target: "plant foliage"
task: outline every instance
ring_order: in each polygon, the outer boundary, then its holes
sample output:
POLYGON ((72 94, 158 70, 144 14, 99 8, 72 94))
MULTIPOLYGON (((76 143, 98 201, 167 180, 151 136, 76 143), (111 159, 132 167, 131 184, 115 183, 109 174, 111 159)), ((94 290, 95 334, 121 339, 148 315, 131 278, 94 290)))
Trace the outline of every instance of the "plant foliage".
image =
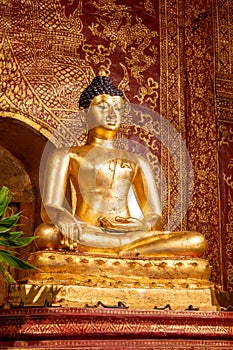
POLYGON ((0 246, 4 249, 0 249, 0 269, 5 279, 9 283, 14 283, 15 281, 11 274, 7 271, 6 266, 23 269, 35 269, 35 267, 28 263, 16 257, 17 253, 11 248, 18 248, 23 247, 27 245, 33 241, 36 237, 21 237, 24 233, 21 231, 13 231, 18 226, 18 222, 21 214, 20 212, 9 216, 5 216, 8 208, 10 212, 9 204, 11 200, 12 196, 10 195, 9 190, 5 185, 0 191, 0 246))

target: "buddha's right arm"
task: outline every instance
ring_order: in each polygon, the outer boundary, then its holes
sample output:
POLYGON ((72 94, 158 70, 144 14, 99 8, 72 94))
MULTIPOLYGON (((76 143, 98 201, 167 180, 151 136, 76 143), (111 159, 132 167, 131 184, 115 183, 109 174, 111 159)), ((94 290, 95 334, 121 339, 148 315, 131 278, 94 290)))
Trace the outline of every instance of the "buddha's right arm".
POLYGON ((44 174, 44 183, 42 195, 42 201, 41 216, 43 221, 47 222, 48 219, 54 223, 63 212, 65 211, 64 204, 66 190, 69 174, 69 166, 70 162, 69 149, 67 148, 61 148, 63 149, 58 149, 52 152, 48 159, 45 170, 44 174))

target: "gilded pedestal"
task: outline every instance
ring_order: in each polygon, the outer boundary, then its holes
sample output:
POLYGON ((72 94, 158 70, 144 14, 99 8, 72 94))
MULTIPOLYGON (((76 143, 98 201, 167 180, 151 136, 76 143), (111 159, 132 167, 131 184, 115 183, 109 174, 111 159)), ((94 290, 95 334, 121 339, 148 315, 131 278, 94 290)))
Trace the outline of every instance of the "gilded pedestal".
POLYGON ((43 306, 46 302, 52 305, 71 307, 119 307, 135 309, 149 309, 169 307, 174 310, 183 310, 196 307, 200 310, 217 310, 217 304, 214 293, 214 286, 209 280, 211 268, 207 260, 201 259, 165 259, 121 258, 109 256, 99 256, 91 257, 87 255, 72 252, 44 251, 30 254, 29 262, 33 264, 39 269, 31 272, 26 282, 11 286, 9 296, 9 303, 15 306, 23 302, 24 306, 43 306))

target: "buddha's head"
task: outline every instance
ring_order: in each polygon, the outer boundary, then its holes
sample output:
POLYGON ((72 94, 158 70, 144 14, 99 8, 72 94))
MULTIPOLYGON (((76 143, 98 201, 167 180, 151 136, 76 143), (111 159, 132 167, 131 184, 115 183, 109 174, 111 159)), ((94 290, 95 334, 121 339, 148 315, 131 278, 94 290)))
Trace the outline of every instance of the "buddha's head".
POLYGON ((103 129, 115 132, 119 130, 121 122, 124 109, 124 95, 119 89, 114 86, 107 75, 105 70, 101 68, 92 82, 82 93, 80 97, 79 104, 79 108, 84 110, 86 114, 86 119, 89 129, 97 128, 99 129, 103 129))

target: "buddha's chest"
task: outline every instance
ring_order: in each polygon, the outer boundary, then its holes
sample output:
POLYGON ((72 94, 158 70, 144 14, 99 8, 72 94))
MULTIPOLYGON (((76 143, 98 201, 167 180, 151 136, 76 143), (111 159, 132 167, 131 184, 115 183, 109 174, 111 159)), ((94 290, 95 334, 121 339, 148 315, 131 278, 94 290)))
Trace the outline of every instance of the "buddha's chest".
POLYGON ((132 182, 135 175, 136 170, 136 166, 133 161, 123 158, 107 158, 101 157, 98 159, 88 159, 82 162, 80 166, 76 167, 77 171, 78 179, 79 184, 86 187, 97 188, 103 187, 108 188, 115 188, 128 187, 132 182))

